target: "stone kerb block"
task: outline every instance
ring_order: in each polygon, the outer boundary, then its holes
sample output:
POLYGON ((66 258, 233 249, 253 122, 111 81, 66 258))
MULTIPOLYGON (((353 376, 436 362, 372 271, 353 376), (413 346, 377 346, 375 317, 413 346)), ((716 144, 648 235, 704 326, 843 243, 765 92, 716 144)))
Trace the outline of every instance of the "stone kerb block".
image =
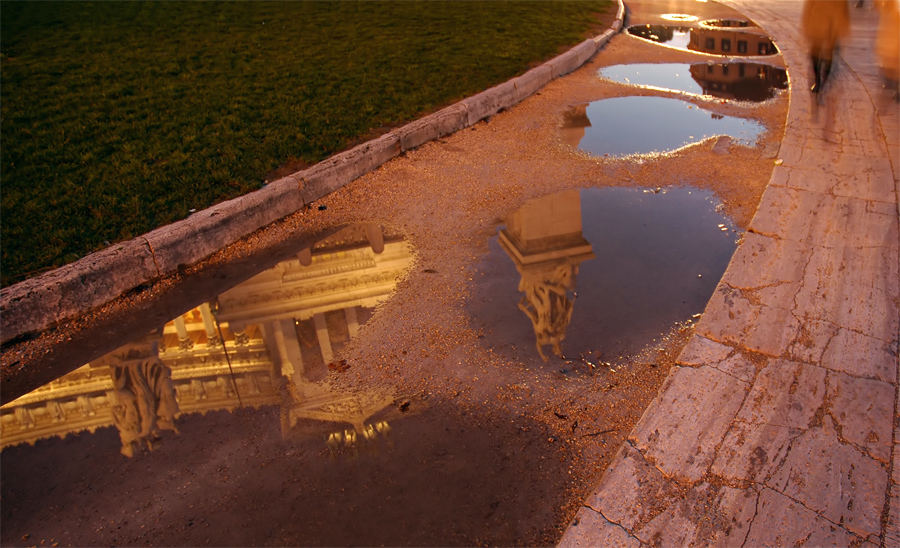
POLYGON ((576 60, 578 64, 576 68, 580 67, 595 55, 599 47, 598 43, 591 39, 587 39, 577 46, 574 49, 576 56, 576 60))
POLYGON ((588 57, 584 57, 583 60, 579 60, 584 56, 584 48, 587 47, 593 48, 596 52, 596 46, 592 39, 588 39, 577 46, 558 56, 547 62, 550 66, 552 71, 552 77, 556 78, 569 73, 581 66, 588 57), (589 42, 589 46, 585 45, 589 42))
POLYGON ((400 146, 403 151, 410 150, 430 141, 453 133, 467 126, 467 110, 465 105, 458 103, 406 125, 394 131, 400 138, 400 146))
POLYGON ((495 114, 502 109, 510 107, 518 102, 515 83, 512 79, 508 81, 463 100, 459 103, 465 105, 467 112, 467 125, 473 125, 479 121, 495 114))
POLYGON ((208 257, 220 249, 273 222, 288 215, 301 208, 303 204, 296 186, 296 177, 289 176, 278 180, 255 192, 214 205, 183 220, 157 229, 144 235, 152 250, 161 275, 169 274, 182 266, 194 264, 208 257))
POLYGON ((50 272, 3 289, 0 293, 0 340, 6 342, 20 335, 45 329, 60 321, 101 305, 113 298, 149 280, 155 279, 159 275, 150 250, 143 239, 139 238, 115 245, 87 256, 80 260, 50 272))
POLYGON ((342 187, 359 177, 373 170, 392 158, 400 154, 401 150, 401 144, 400 135, 394 131, 355 147, 321 162, 310 168, 299 173, 299 181, 300 197, 303 203, 309 203, 342 187))
POLYGON ((543 64, 529 71, 513 80, 516 90, 516 102, 519 102, 530 96, 539 90, 552 80, 552 70, 549 65, 543 64))

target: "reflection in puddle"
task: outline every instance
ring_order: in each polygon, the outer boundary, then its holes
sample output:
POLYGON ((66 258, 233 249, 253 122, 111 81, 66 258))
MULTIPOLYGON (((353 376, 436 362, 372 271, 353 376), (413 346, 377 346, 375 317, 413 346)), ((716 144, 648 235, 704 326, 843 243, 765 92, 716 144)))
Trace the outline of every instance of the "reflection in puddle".
POLYGON ((778 50, 770 38, 760 33, 731 30, 726 27, 692 27, 661 25, 636 25, 628 28, 628 32, 635 36, 676 48, 717 55, 742 56, 764 56, 777 54, 778 50))
POLYGON ((517 306, 532 322, 538 354, 546 361, 543 346, 550 345, 555 356, 561 356, 561 346, 574 309, 576 275, 582 262, 595 258, 588 243, 582 235, 580 191, 572 190, 529 202, 506 219, 507 226, 499 232, 499 243, 513 260, 520 276, 518 290, 524 294, 517 306))
POLYGON ((757 25, 747 20, 726 19, 717 19, 715 20, 705 20, 701 22, 701 25, 709 27, 739 28, 754 27, 757 25))
POLYGON ((285 435, 280 429, 281 409, 271 406, 185 415, 179 419, 181 435, 167 437, 155 452, 127 460, 116 453, 118 441, 113 430, 105 427, 94 434, 39 441, 35 447, 21 446, 6 448, 3 454, 3 546, 20 544, 24 535, 30 535, 27 545, 58 542, 62 545, 192 546, 509 545, 546 545, 553 542, 559 507, 567 502, 568 461, 564 441, 547 442, 550 433, 544 425, 516 417, 488 418, 483 412, 469 413, 449 404, 413 399, 405 413, 395 404, 371 418, 375 436, 357 435, 351 444, 323 447, 321 421, 301 421, 285 435), (378 432, 379 425, 388 423, 391 430, 378 432))
POLYGON ((671 151, 716 135, 728 135, 746 145, 753 145, 765 128, 760 122, 736 117, 721 115, 702 109, 691 103, 675 99, 656 97, 637 96, 606 99, 575 107, 564 115, 561 137, 564 142, 594 155, 620 156, 671 151))
POLYGON ((518 356, 531 355, 536 342, 540 358, 547 359, 540 346, 548 344, 570 359, 585 355, 597 360, 632 355, 676 324, 703 310, 736 247, 735 227, 720 211, 713 193, 693 188, 675 188, 659 191, 625 188, 601 188, 566 192, 530 201, 508 218, 497 239, 491 240, 489 254, 480 267, 482 275, 470 307, 476 322, 484 329, 494 347, 518 356), (543 315, 528 312, 542 309, 543 315))
POLYGON ((742 101, 761 102, 772 98, 778 90, 787 89, 787 75, 785 70, 765 64, 734 62, 730 63, 697 63, 693 64, 673 63, 651 64, 653 63, 615 65, 603 68, 598 71, 599 76, 613 81, 641 86, 742 101))
POLYGON ((559 510, 571 499, 571 448, 545 425, 518 416, 496 415, 483 408, 474 414, 445 401, 421 397, 399 397, 387 389, 343 387, 341 374, 354 365, 338 358, 341 351, 407 273, 413 259, 411 246, 401 238, 369 225, 346 229, 292 256, 165 323, 157 329, 0 408, 2 455, 2 544, 125 545, 540 545, 552 543, 564 518, 559 510))
POLYGON ((666 25, 651 25, 638 25, 627 28, 629 33, 638 37, 681 49, 686 49, 690 41, 690 27, 682 27, 666 25))
POLYGON ((401 237, 385 233, 376 224, 349 227, 306 249, 175 318, 153 331, 0 408, 2 447, 114 425, 120 434, 122 454, 132 456, 143 448, 154 449, 162 430, 176 430, 176 416, 245 406, 284 405, 285 430, 293 426, 299 418, 311 418, 348 425, 359 435, 370 434, 366 419, 392 400, 383 394, 348 395, 337 392, 328 385, 328 372, 343 366, 333 363, 334 356, 358 331, 360 323, 369 319, 375 306, 387 299, 412 263, 411 247, 401 237))

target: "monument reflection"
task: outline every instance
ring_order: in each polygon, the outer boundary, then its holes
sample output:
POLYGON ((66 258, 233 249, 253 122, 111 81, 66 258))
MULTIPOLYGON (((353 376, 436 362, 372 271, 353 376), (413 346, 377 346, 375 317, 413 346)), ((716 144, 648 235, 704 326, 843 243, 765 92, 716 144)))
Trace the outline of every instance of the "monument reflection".
POLYGON ((520 276, 518 289, 523 295, 517 306, 530 320, 533 327, 537 352, 546 363, 547 357, 542 347, 549 345, 555 356, 562 356, 562 345, 574 308, 576 280, 580 263, 595 258, 590 244, 584 237, 582 231, 580 191, 571 190, 530 201, 506 219, 506 227, 500 230, 499 241, 503 249, 513 261, 520 276))

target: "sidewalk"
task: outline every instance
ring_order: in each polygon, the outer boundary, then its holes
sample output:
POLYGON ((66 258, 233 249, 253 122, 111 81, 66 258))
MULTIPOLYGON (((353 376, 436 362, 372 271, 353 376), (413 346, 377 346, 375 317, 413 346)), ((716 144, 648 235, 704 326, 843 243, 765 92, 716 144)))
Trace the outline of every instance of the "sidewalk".
POLYGON ((898 333, 900 294, 898 267, 898 174, 900 170, 898 106, 883 97, 872 45, 878 17, 870 7, 854 10, 853 37, 845 45, 824 104, 816 113, 808 90, 809 69, 799 24, 802 2, 727 2, 764 27, 783 51, 792 83, 792 100, 780 158, 757 212, 687 347, 658 395, 568 529, 560 545, 571 546, 724 544, 729 545, 900 545, 900 470, 895 464, 898 447, 898 333))

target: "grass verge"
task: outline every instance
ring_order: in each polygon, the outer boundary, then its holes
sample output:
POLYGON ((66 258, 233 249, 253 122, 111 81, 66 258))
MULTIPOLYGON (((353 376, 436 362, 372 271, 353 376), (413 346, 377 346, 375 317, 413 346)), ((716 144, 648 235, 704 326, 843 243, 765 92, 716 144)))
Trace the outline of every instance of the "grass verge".
POLYGON ((0 167, 2 175, 0 282, 5 285, 74 260, 113 242, 129 239, 217 202, 257 189, 266 178, 319 161, 362 139, 505 80, 583 39, 611 16, 612 2, 605 0, 553 2, 514 1, 464 2, 4 2, 0 18, 0 115, 0 167))

